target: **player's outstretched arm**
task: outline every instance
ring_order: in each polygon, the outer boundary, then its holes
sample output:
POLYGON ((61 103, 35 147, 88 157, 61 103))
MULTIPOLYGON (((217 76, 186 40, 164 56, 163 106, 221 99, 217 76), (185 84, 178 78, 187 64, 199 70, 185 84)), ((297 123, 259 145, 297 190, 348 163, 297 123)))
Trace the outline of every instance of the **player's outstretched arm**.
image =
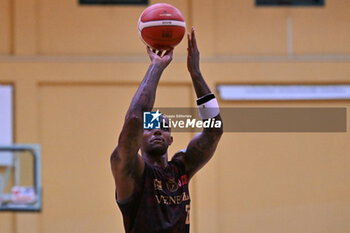
MULTIPOLYGON (((202 132, 196 135, 190 142, 185 150, 176 154, 174 158, 182 161, 190 178, 201 168, 208 162, 213 155, 223 132, 221 117, 218 108, 213 108, 208 113, 202 114, 203 119, 213 118, 216 121, 221 121, 221 127, 217 128, 204 128, 202 132)), ((192 80, 193 85, 198 99, 197 103, 201 105, 206 105, 205 107, 215 106, 216 100, 210 89, 203 78, 199 68, 199 53, 196 40, 194 28, 192 28, 191 32, 188 36, 188 55, 187 64, 192 80)))
POLYGON ((142 115, 144 111, 151 111, 154 104, 157 86, 163 71, 168 65, 171 62, 173 51, 166 51, 163 56, 161 52, 157 53, 149 48, 146 49, 151 60, 151 63, 143 80, 133 98, 126 115, 123 127, 118 140, 118 144, 111 156, 111 167, 114 178, 117 191, 118 199, 120 201, 124 200, 130 196, 133 192, 135 183, 142 175, 144 168, 144 161, 138 153, 141 143, 143 133, 142 124, 142 115))

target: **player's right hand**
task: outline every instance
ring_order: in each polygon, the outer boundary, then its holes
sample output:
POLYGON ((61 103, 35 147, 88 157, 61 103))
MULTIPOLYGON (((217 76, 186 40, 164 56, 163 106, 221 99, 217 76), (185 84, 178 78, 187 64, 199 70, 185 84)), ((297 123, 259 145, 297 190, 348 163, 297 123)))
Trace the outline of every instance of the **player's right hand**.
POLYGON ((159 51, 153 50, 149 47, 147 47, 147 52, 149 56, 152 63, 153 64, 158 65, 162 68, 165 69, 169 64, 172 60, 173 53, 173 49, 171 50, 165 51, 164 55, 163 52, 164 51, 159 51))

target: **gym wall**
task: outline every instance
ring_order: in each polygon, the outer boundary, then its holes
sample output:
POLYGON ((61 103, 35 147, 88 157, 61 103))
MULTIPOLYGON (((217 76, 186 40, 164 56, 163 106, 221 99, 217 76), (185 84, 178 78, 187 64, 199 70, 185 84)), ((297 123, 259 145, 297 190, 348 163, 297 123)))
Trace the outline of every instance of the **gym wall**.
MULTIPOLYGON (((109 156, 115 146, 130 101, 145 73, 149 63, 145 48, 138 36, 136 21, 146 6, 80 6, 77 0, 0 0, 0 83, 13 84, 15 91, 15 143, 41 143, 42 150, 43 209, 41 213, 0 213, 0 233, 70 233, 123 232, 122 218, 114 199, 114 184, 109 164, 109 156)), ((348 232, 350 211, 349 133, 225 133, 214 157, 191 181, 191 233, 229 233, 233 232, 266 233, 277 232, 296 233, 348 232)), ((175 0, 167 1, 181 10, 186 20, 188 29, 194 24, 201 56, 201 70, 213 91, 218 83, 267 84, 350 84, 350 2, 343 0, 326 1, 326 6, 312 8, 256 7, 253 0, 175 0)), ((175 49, 173 62, 163 74, 157 95, 156 107, 195 107, 195 97, 186 65, 186 39, 175 49)), ((222 107, 349 107, 350 101, 317 101, 247 102, 219 101, 222 107)), ((193 134, 174 134, 175 141, 170 154, 185 147, 193 134)))

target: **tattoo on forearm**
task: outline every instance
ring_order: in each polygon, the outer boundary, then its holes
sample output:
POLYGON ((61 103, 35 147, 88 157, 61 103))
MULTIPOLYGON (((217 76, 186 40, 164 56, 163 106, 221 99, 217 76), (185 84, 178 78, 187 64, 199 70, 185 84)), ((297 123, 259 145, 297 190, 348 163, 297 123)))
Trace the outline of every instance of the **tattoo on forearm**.
POLYGON ((145 77, 140 85, 138 90, 134 97, 130 106, 130 110, 133 111, 150 111, 153 107, 153 106, 155 99, 156 89, 160 78, 161 72, 157 71, 158 70, 153 71, 151 67, 147 73, 145 77))

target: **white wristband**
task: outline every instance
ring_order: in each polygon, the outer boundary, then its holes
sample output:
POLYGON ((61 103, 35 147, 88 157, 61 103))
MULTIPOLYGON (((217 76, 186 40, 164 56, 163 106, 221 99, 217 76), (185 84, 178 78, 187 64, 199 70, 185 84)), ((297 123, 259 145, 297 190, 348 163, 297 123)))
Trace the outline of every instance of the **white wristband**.
POLYGON ((199 105, 198 104, 199 115, 202 120, 212 118, 216 116, 220 113, 220 111, 217 100, 214 96, 214 98, 206 102, 199 105))

